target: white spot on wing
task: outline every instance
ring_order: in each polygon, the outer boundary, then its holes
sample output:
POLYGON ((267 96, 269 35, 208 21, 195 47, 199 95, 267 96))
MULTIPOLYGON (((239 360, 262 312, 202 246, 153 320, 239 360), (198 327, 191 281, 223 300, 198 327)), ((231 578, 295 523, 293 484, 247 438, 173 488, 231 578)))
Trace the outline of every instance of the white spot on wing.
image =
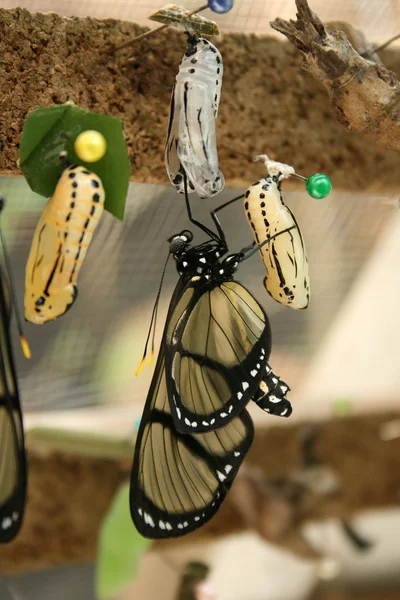
POLYGON ((272 394, 269 398, 269 401, 273 403, 277 403, 281 402, 282 399, 277 397, 273 395, 272 394))
POLYGON ((148 524, 152 527, 156 526, 155 525, 153 520, 151 516, 145 512, 144 515, 144 520, 146 524, 148 524))
POLYGON ((244 391, 249 388, 249 384, 246 382, 242 382, 242 387, 244 391))
POLYGON ((3 530, 10 528, 12 524, 12 519, 9 517, 4 517, 2 521, 2 522, 1 526, 3 530))
POLYGON ((237 395, 238 400, 240 400, 243 396, 242 392, 238 392, 237 395))
POLYGON ((253 369, 250 373, 252 377, 255 377, 257 374, 257 370, 255 369, 253 369))
POLYGON ((179 408, 177 406, 176 409, 176 414, 179 420, 181 419, 181 412, 179 408))
POLYGON ((233 467, 231 466, 233 465, 225 465, 224 469, 227 474, 231 471, 233 467))
POLYGON ((216 472, 219 480, 222 482, 226 479, 226 476, 219 471, 217 470, 216 472))

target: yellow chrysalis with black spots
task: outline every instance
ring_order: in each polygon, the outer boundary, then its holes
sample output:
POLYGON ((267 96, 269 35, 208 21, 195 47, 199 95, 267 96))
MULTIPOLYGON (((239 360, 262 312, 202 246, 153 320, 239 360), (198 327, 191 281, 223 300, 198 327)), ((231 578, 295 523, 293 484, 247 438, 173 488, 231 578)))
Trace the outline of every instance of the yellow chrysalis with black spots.
POLYGON ((76 285, 78 275, 93 234, 104 208, 105 193, 101 180, 97 175, 81 166, 70 165, 63 172, 58 182, 53 195, 46 205, 36 228, 26 268, 25 289, 25 319, 35 324, 42 324, 55 319, 65 313, 75 301, 78 291, 76 285))
POLYGON ((290 228, 290 230, 281 234, 260 249, 260 254, 266 269, 267 275, 264 280, 264 284, 271 297, 280 303, 295 309, 306 309, 309 303, 310 295, 309 273, 307 256, 302 233, 291 210, 284 204, 280 188, 281 184, 279 175, 262 179, 251 186, 245 194, 244 203, 244 209, 257 245, 261 244, 271 236, 290 228))

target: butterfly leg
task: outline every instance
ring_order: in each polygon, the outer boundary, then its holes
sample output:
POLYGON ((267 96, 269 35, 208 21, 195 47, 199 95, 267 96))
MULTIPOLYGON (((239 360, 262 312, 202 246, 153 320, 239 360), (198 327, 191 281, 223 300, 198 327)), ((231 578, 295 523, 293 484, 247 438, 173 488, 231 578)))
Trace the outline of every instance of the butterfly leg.
POLYGON ((267 412, 276 416, 289 417, 292 412, 292 407, 290 401, 286 398, 286 394, 291 388, 275 374, 267 362, 265 375, 255 396, 253 399, 259 407, 267 412))

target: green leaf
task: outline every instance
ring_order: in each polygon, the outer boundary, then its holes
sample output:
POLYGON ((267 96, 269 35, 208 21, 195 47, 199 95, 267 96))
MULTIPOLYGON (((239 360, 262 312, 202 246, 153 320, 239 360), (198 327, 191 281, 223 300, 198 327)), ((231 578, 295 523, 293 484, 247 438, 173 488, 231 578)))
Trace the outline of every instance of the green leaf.
POLYGON ((130 516, 129 503, 129 481, 121 485, 114 498, 110 509, 103 522, 99 539, 97 573, 96 580, 96 594, 100 600, 112 598, 136 576, 140 559, 142 555, 151 543, 149 539, 142 537, 135 527, 130 516))
POLYGON ((81 165, 100 176, 105 190, 105 208, 119 219, 123 220, 130 173, 130 164, 120 119, 83 110, 71 102, 48 108, 38 108, 27 115, 20 143, 20 166, 28 183, 33 191, 46 197, 52 195, 63 168, 59 158, 60 152, 67 151, 68 158, 72 163, 81 165), (105 137, 107 144, 106 154, 100 161, 93 163, 86 163, 78 158, 74 151, 74 143, 77 136, 84 130, 98 130, 105 137))

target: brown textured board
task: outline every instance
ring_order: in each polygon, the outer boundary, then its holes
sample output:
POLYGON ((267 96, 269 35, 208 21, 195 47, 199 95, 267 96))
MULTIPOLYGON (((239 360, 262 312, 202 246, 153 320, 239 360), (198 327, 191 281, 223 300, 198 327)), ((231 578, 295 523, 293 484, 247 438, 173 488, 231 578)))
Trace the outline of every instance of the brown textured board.
POLYGON ((14 573, 58 565, 79 563, 92 561, 96 554, 97 538, 101 521, 123 476, 122 470, 118 462, 58 453, 53 454, 29 452, 29 461, 28 499, 24 522, 20 533, 14 541, 7 545, 0 545, 0 576, 7 573, 14 573))
MULTIPOLYGON (((299 526, 306 520, 330 517, 349 518, 359 511, 400 505, 400 438, 383 442, 379 435, 380 425, 400 415, 379 414, 338 419, 321 424, 315 444, 315 453, 318 459, 333 470, 341 485, 339 492, 328 498, 317 497, 311 493, 293 496, 290 507, 286 500, 297 488, 290 482, 291 472, 302 467, 302 459, 299 452, 304 424, 291 425, 289 421, 282 426, 256 432, 255 440, 246 464, 260 468, 269 482, 273 503, 263 504, 263 494, 254 500, 264 515, 272 515, 272 521, 282 518, 287 529, 281 534, 263 528, 262 532, 272 541, 300 554, 297 535, 299 526), (289 508, 289 521, 281 512, 289 508), (286 496, 285 502, 279 496, 279 489, 286 496)), ((97 539, 100 524, 118 485, 129 473, 117 462, 58 453, 46 454, 31 450, 29 457, 29 484, 26 517, 21 532, 13 543, 0 547, 0 574, 25 571, 50 566, 90 561, 95 559, 97 539)), ((167 548, 172 544, 183 544, 207 536, 217 536, 242 530, 248 527, 238 507, 237 496, 240 489, 237 481, 216 516, 199 531, 177 540, 157 543, 160 548, 167 548)))
MULTIPOLYGON (((112 45, 118 46, 146 30, 132 23, 112 20, 64 18, 52 13, 34 14, 20 8, 11 10, 0 9, 0 86, 1 100, 0 127, 0 174, 17 174, 18 145, 24 118, 27 112, 38 106, 49 106, 71 100, 84 108, 122 118, 132 166, 132 179, 139 182, 167 183, 163 159, 171 90, 180 61, 186 46, 184 34, 171 28, 141 41, 134 46, 115 53, 108 51, 112 45)), ((274 158, 296 166, 297 171, 307 176, 318 171, 329 173, 335 186, 350 190, 368 189, 386 190, 399 189, 398 154, 369 142, 361 135, 348 132, 336 119, 325 91, 311 76, 303 71, 298 53, 286 42, 271 38, 230 34, 214 41, 224 57, 224 81, 218 121, 218 138, 221 167, 229 185, 244 185, 259 178, 260 168, 248 158, 265 151, 274 158)), ((400 54, 395 52, 381 55, 387 67, 400 72, 400 54)))

